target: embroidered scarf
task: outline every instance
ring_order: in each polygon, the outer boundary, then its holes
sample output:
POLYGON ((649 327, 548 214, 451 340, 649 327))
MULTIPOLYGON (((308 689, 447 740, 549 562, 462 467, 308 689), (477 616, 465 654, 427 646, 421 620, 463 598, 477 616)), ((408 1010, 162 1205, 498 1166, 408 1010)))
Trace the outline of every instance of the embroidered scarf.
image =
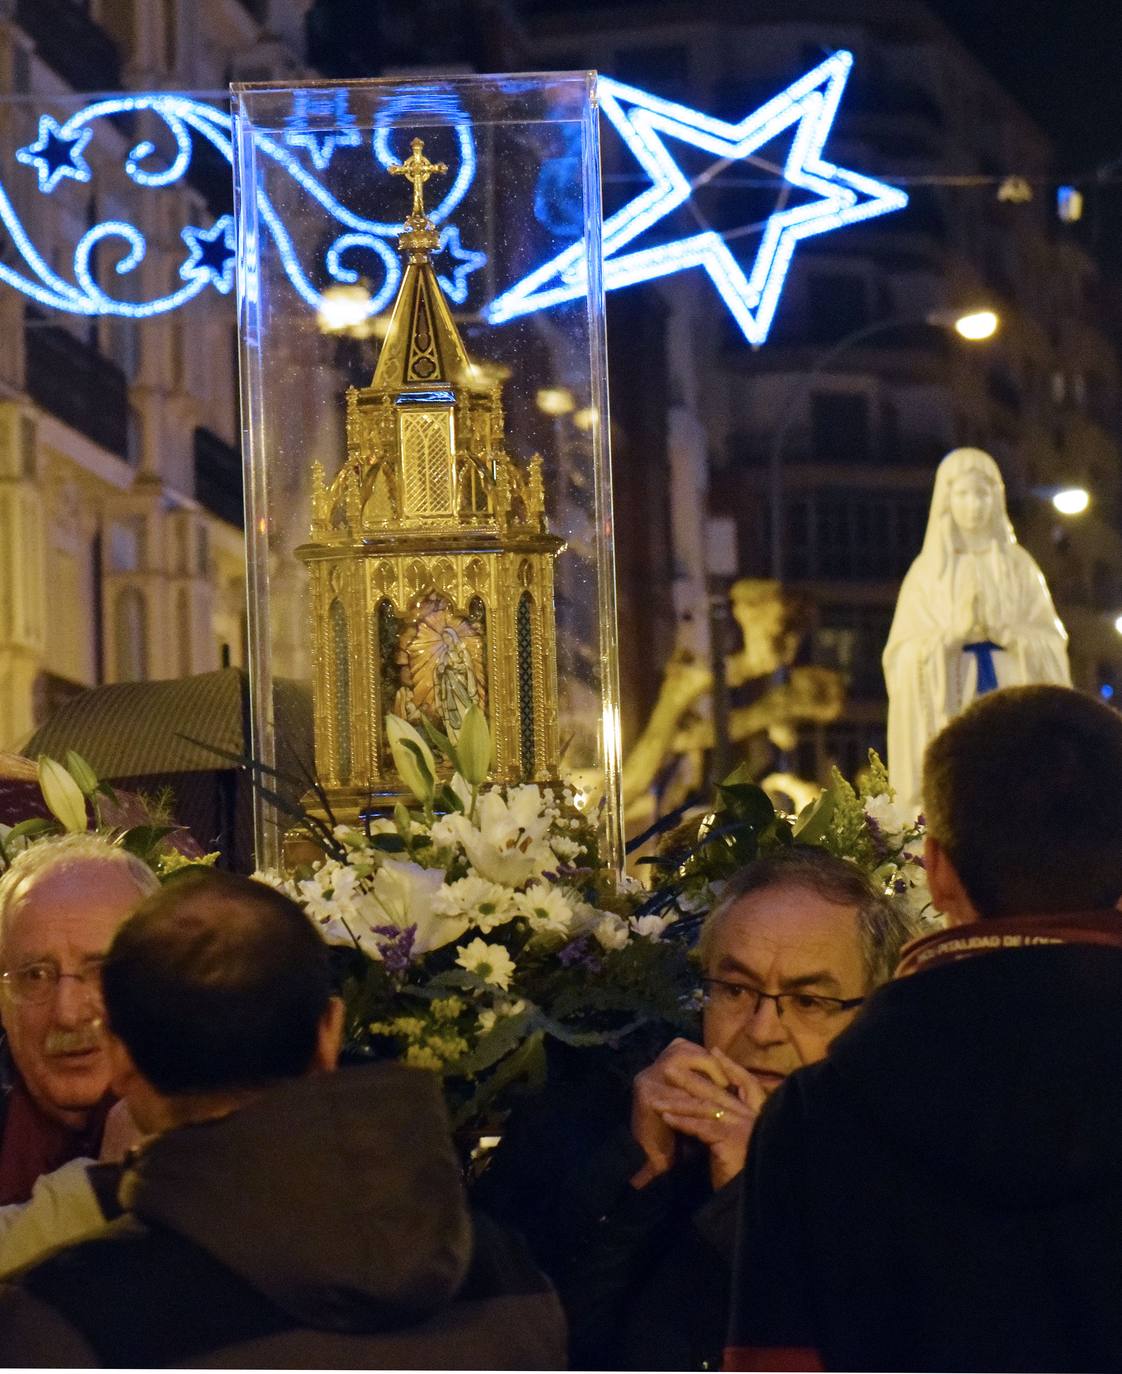
POLYGON ((1098 911, 1052 914, 1023 917, 1001 917, 949 928, 914 940, 904 947, 895 977, 905 977, 922 970, 1005 949, 1047 945, 1098 945, 1122 948, 1122 911, 1110 908, 1098 911))

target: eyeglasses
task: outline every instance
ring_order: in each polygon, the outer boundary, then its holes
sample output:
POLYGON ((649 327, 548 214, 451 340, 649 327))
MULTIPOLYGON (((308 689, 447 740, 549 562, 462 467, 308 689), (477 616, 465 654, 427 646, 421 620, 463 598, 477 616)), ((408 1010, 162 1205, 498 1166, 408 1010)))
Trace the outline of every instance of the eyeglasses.
POLYGON ((0 983, 12 1000, 18 1003, 42 1004, 55 996, 61 980, 69 978, 78 981, 89 995, 99 1001, 101 997, 101 974, 105 959, 98 958, 85 961, 78 973, 63 973, 54 960, 42 960, 0 973, 0 983))
POLYGON ((864 1003, 865 997, 842 999, 795 991, 771 994, 748 984, 709 977, 701 979, 705 1003, 726 1010, 746 1008, 751 998, 755 999, 751 1014, 756 1014, 764 1000, 774 1001, 779 1019, 789 1019, 792 1023, 810 1027, 825 1025, 838 1015, 864 1003))

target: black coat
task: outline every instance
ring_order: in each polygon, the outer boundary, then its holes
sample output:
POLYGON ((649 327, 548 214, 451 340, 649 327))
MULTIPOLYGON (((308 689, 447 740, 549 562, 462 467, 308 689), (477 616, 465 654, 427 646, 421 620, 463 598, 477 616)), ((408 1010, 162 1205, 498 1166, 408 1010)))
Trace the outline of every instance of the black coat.
POLYGON ((557 1300, 520 1246, 484 1217, 472 1223, 435 1076, 390 1063, 287 1082, 222 1119, 182 1127, 155 1138, 125 1171, 119 1191, 126 1213, 93 1237, 57 1252, 0 1286, 0 1365, 69 1366, 292 1368, 553 1368, 564 1359, 564 1328, 557 1300))
POLYGON ((743 1179, 742 1250, 734 1283, 730 1367, 886 1370, 1122 1370, 1122 951, 1104 947, 1051 945, 998 951, 917 973, 880 989, 822 1063, 799 1071, 770 1099, 755 1130, 743 1179))
POLYGON ((612 1055, 582 1051, 565 1057, 543 1096, 514 1115, 492 1162, 475 1187, 475 1203, 524 1235, 536 1260, 557 1286, 570 1328, 569 1365, 579 1369, 718 1369, 726 1330, 737 1189, 736 1181, 714 1194, 709 1181, 707 1151, 685 1147, 679 1165, 640 1191, 628 1183, 646 1158, 629 1131, 632 1071, 637 1065, 612 1055))

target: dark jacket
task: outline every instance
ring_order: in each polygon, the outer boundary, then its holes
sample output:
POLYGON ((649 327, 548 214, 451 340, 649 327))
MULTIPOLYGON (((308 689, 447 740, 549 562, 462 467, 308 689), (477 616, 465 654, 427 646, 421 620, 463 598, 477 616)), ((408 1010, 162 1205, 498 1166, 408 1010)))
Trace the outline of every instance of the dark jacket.
POLYGON ((878 990, 857 1022, 835 1042, 826 1061, 795 1073, 767 1104, 755 1132, 743 1181, 742 1237, 747 1237, 735 1279, 728 1367, 887 1370, 1122 1370, 1122 977, 1122 950, 1052 945, 997 951, 917 973, 878 990))
POLYGON ((501 1221, 522 1231, 536 1260, 558 1287, 570 1329, 569 1359, 571 1368, 648 1370, 718 1368, 727 1322, 737 1183, 714 1193, 709 1182, 707 1153, 685 1141, 681 1162, 671 1171, 637 1191, 629 1183, 646 1158, 629 1131, 633 1064, 620 1063, 619 1056, 581 1051, 582 1069, 574 1070, 572 1056, 552 1078, 544 1096, 515 1114, 494 1159, 474 1189, 476 1203, 501 1221))
POLYGON ((472 1226, 435 1077, 393 1064, 380 1064, 287 1082, 223 1119, 179 1128, 155 1139, 124 1174, 120 1192, 128 1212, 94 1237, 57 1252, 0 1289, 0 1364, 231 1367, 554 1367, 563 1359, 564 1327, 555 1297, 519 1247, 485 1219, 472 1226))

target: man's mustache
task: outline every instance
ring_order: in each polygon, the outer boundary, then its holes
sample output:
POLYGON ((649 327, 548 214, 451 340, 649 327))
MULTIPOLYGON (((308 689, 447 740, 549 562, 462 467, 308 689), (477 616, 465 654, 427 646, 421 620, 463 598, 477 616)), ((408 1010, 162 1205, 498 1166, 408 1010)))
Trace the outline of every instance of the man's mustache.
POLYGON ((77 1053, 100 1049, 103 1044, 97 1025, 89 1025, 84 1027, 73 1029, 56 1028, 48 1032, 45 1042, 44 1048, 46 1055, 61 1055, 77 1053))

